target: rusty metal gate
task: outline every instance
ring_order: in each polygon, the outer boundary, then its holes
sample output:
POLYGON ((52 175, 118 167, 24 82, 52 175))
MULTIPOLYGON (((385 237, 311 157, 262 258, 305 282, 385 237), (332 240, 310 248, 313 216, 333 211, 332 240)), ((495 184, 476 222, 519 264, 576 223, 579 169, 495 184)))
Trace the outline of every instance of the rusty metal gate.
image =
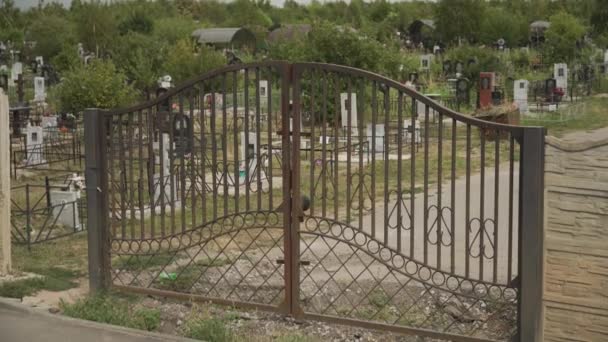
POLYGON ((90 110, 85 113, 90 275, 92 288, 108 288, 270 310, 293 316, 461 341, 510 340, 533 341, 538 338, 541 290, 543 129, 502 125, 479 120, 452 111, 397 82, 366 71, 334 65, 309 63, 264 62, 223 68, 193 80, 148 103, 117 111, 90 110))

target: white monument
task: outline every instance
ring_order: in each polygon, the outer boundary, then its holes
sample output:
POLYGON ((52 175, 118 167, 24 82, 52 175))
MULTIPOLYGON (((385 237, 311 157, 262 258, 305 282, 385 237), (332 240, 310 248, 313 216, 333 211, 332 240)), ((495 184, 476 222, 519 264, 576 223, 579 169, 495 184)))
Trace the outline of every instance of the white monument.
POLYGON ((260 80, 259 83, 259 95, 261 99, 267 99, 269 95, 268 94, 268 81, 266 80, 260 80))
POLYGON ((76 189, 72 189, 65 191, 50 191, 49 194, 54 219, 57 223, 74 230, 79 231, 83 228, 81 224, 79 216, 78 203, 80 196, 80 190, 76 189))
POLYGON ((566 63, 557 63, 555 64, 554 65, 554 78, 556 81, 556 86, 557 88, 561 88, 564 92, 564 96, 567 96, 568 92, 568 67, 566 63))
POLYGON ((44 64, 43 56, 36 56, 35 59, 36 63, 38 67, 42 67, 44 64))
POLYGON ((404 137, 404 143, 410 143, 412 138, 411 134, 414 133, 414 142, 417 144, 421 143, 421 136, 420 132, 421 126, 420 122, 417 118, 414 122, 415 127, 412 127, 412 123, 411 119, 404 119, 403 123, 404 137))
POLYGON ((528 107, 528 97, 529 81, 524 79, 514 80, 514 88, 513 92, 514 96, 514 101, 517 105, 521 114, 526 114, 529 112, 528 107))
POLYGON ((15 83, 18 79, 18 76, 23 73, 22 63, 20 62, 15 62, 12 67, 11 72, 11 78, 15 83))
POLYGON ((35 101, 42 102, 44 102, 46 98, 45 85, 45 81, 44 77, 35 77, 34 80, 34 85, 35 101))
POLYGON ((157 82, 159 87, 166 89, 168 89, 172 87, 172 77, 169 75, 165 75, 161 77, 160 77, 157 82))
POLYGON ((358 116, 357 109, 357 93, 350 93, 350 100, 348 93, 340 93, 341 113, 341 125, 343 129, 350 129, 352 131, 356 131, 358 124, 357 120, 358 116), (350 126, 348 128, 349 122, 349 107, 350 109, 350 126))
POLYGON ((367 125, 367 138, 370 143, 369 149, 372 148, 371 144, 375 134, 374 144, 375 144, 374 148, 374 152, 380 153, 384 152, 385 138, 385 128, 384 124, 376 124, 374 133, 374 127, 371 123, 367 125))
POLYGON ((240 173, 239 178, 239 184, 246 183, 246 170, 248 170, 249 180, 252 180, 255 175, 255 170, 257 162, 257 155, 258 151, 257 144, 257 133, 253 132, 248 132, 247 137, 247 141, 245 141, 246 136, 245 132, 241 132, 240 137, 240 152, 239 169, 240 173))
MULTIPOLYGON (((162 173, 161 173, 154 174, 154 200, 156 204, 160 205, 161 196, 164 196, 164 205, 171 205, 171 180, 170 157, 171 143, 169 134, 163 133, 161 137, 162 141, 162 150, 159 142, 154 142, 153 145, 154 150, 159 152, 159 155, 155 157, 155 162, 160 166, 162 160, 162 173)), ((174 177, 173 185, 174 185, 173 193, 174 203, 178 203, 177 181, 174 177)))
POLYGON ((39 126, 30 126, 28 122, 28 125, 25 130, 26 138, 26 148, 27 156, 25 162, 26 165, 37 165, 45 163, 43 156, 44 149, 43 148, 43 128, 39 126))
POLYGON ((429 70, 432 61, 433 55, 431 54, 424 54, 426 55, 421 55, 420 60, 421 64, 420 65, 422 70, 429 70))

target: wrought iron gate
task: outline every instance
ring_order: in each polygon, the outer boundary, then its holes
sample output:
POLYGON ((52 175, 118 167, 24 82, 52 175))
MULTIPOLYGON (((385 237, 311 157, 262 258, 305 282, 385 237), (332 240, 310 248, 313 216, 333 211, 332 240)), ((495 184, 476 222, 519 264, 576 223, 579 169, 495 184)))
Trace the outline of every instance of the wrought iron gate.
POLYGON ((452 111, 398 83, 362 70, 328 64, 269 62, 227 67, 197 78, 153 101, 130 109, 109 112, 92 110, 85 113, 91 285, 273 310, 296 316, 464 341, 507 339, 534 341, 538 333, 541 267, 543 130, 488 123, 452 111))

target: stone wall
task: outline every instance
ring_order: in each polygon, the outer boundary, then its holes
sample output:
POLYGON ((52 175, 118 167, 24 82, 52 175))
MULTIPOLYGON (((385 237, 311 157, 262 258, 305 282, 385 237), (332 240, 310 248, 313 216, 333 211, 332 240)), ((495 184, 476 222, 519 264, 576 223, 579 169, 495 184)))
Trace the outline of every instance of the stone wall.
POLYGON ((546 190, 545 196, 544 291, 543 297, 544 313, 544 341, 608 341, 608 129, 604 133, 578 137, 576 141, 568 141, 547 137, 545 168, 545 178, 546 190))

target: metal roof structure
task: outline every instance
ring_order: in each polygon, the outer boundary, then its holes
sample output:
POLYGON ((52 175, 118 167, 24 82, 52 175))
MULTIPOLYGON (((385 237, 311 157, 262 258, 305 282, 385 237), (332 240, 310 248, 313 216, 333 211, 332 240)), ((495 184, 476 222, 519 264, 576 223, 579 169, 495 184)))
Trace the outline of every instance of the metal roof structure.
POLYGON ((291 25, 285 25, 275 29, 270 32, 267 37, 267 41, 271 43, 276 43, 283 40, 291 40, 297 37, 303 37, 311 31, 312 27, 310 24, 293 24, 291 25))
POLYGON ((546 29, 550 27, 551 23, 547 21, 538 20, 531 23, 530 26, 531 29, 546 29))
POLYGON ((198 42, 202 44, 231 44, 234 40, 240 36, 246 39, 250 39, 255 43, 255 35, 249 30, 245 28, 209 28, 205 29, 198 29, 192 32, 191 36, 198 42))

